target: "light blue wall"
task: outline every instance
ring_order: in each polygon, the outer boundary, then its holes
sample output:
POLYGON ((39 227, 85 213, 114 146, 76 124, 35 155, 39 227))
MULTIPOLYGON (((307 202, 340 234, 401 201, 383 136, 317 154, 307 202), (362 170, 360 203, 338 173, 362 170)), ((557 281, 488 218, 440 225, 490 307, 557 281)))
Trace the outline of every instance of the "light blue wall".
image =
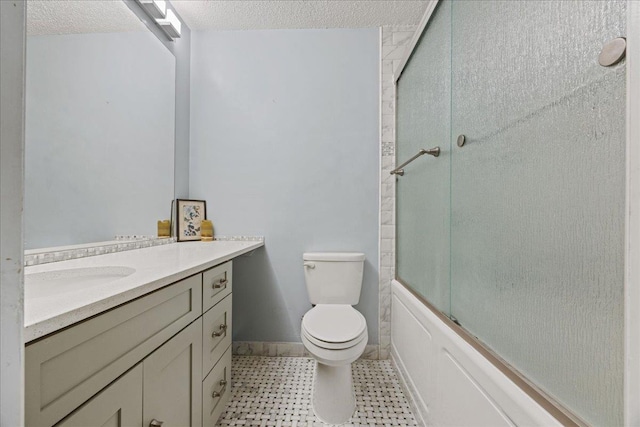
POLYGON ((208 200, 207 211, 218 235, 265 235, 267 245, 251 257, 234 260, 234 341, 300 341, 300 323, 302 315, 310 308, 302 270, 302 253, 306 251, 363 251, 366 255, 365 276, 360 303, 357 307, 367 318, 370 345, 377 343, 378 294, 379 38, 377 29, 353 30, 285 30, 226 32, 193 32, 191 62, 191 118, 190 197, 208 200))

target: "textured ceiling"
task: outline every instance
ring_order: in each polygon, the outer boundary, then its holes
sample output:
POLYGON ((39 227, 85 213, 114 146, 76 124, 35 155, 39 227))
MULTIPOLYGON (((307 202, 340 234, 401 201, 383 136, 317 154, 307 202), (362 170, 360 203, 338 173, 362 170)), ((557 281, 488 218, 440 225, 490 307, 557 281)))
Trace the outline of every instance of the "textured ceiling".
MULTIPOLYGON (((170 1, 187 25, 193 30, 258 29, 346 28, 376 27, 386 25, 417 24, 426 8, 426 0, 253 0, 174 0, 170 1)), ((121 0, 28 0, 27 5, 27 31, 28 35, 49 34, 96 33, 135 31, 145 31, 145 26, 121 0)))
POLYGON ((386 25, 418 24, 428 1, 417 0, 413 1, 373 0, 171 0, 173 5, 188 26, 193 30, 260 29, 348 28, 376 27, 386 25))
POLYGON ((27 5, 27 35, 55 34, 98 33, 135 31, 146 31, 146 27, 140 20, 125 4, 122 0, 28 0, 27 5))

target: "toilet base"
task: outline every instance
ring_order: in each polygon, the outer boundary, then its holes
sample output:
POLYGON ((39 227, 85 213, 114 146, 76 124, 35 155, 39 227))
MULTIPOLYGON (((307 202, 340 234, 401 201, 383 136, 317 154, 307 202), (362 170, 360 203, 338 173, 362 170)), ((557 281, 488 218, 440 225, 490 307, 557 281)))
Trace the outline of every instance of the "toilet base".
POLYGON ((342 424, 347 422, 354 413, 356 405, 355 394, 353 388, 351 369, 351 364, 336 366, 330 366, 317 362, 314 377, 312 403, 313 409, 316 416, 321 421, 328 424, 342 424))

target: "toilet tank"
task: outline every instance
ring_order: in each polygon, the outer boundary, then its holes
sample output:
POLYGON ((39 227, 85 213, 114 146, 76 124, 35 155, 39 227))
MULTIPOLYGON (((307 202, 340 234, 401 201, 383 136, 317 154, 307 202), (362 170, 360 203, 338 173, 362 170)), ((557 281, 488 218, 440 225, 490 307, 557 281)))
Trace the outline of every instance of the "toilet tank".
POLYGON ((362 284, 365 254, 356 252, 316 252, 303 254, 304 276, 311 304, 341 304, 356 305, 359 301, 362 284))

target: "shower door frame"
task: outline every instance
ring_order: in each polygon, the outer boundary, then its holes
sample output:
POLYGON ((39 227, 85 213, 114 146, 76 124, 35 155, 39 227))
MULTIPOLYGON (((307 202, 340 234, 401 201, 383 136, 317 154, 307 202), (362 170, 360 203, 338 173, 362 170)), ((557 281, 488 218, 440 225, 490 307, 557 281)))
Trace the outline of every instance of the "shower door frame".
MULTIPOLYGON (((640 426, 640 408, 637 404, 640 400, 640 1, 627 0, 626 107, 625 199, 624 320, 624 383, 623 406, 625 426, 640 426)), ((396 257, 395 280, 401 284, 458 335, 471 345, 491 363, 561 423, 565 425, 582 425, 586 423, 558 403, 502 359, 499 355, 487 348, 484 344, 439 310, 399 278, 396 257)), ((423 16, 394 74, 393 80, 397 104, 397 84, 400 77, 437 7, 441 0, 429 0, 423 16)))
POLYGON ((640 408, 636 402, 640 402, 640 209, 640 2, 628 0, 627 19, 627 107, 626 124, 627 128, 626 149, 626 158, 625 261, 625 342, 624 392, 624 421, 627 426, 640 425, 640 408))

